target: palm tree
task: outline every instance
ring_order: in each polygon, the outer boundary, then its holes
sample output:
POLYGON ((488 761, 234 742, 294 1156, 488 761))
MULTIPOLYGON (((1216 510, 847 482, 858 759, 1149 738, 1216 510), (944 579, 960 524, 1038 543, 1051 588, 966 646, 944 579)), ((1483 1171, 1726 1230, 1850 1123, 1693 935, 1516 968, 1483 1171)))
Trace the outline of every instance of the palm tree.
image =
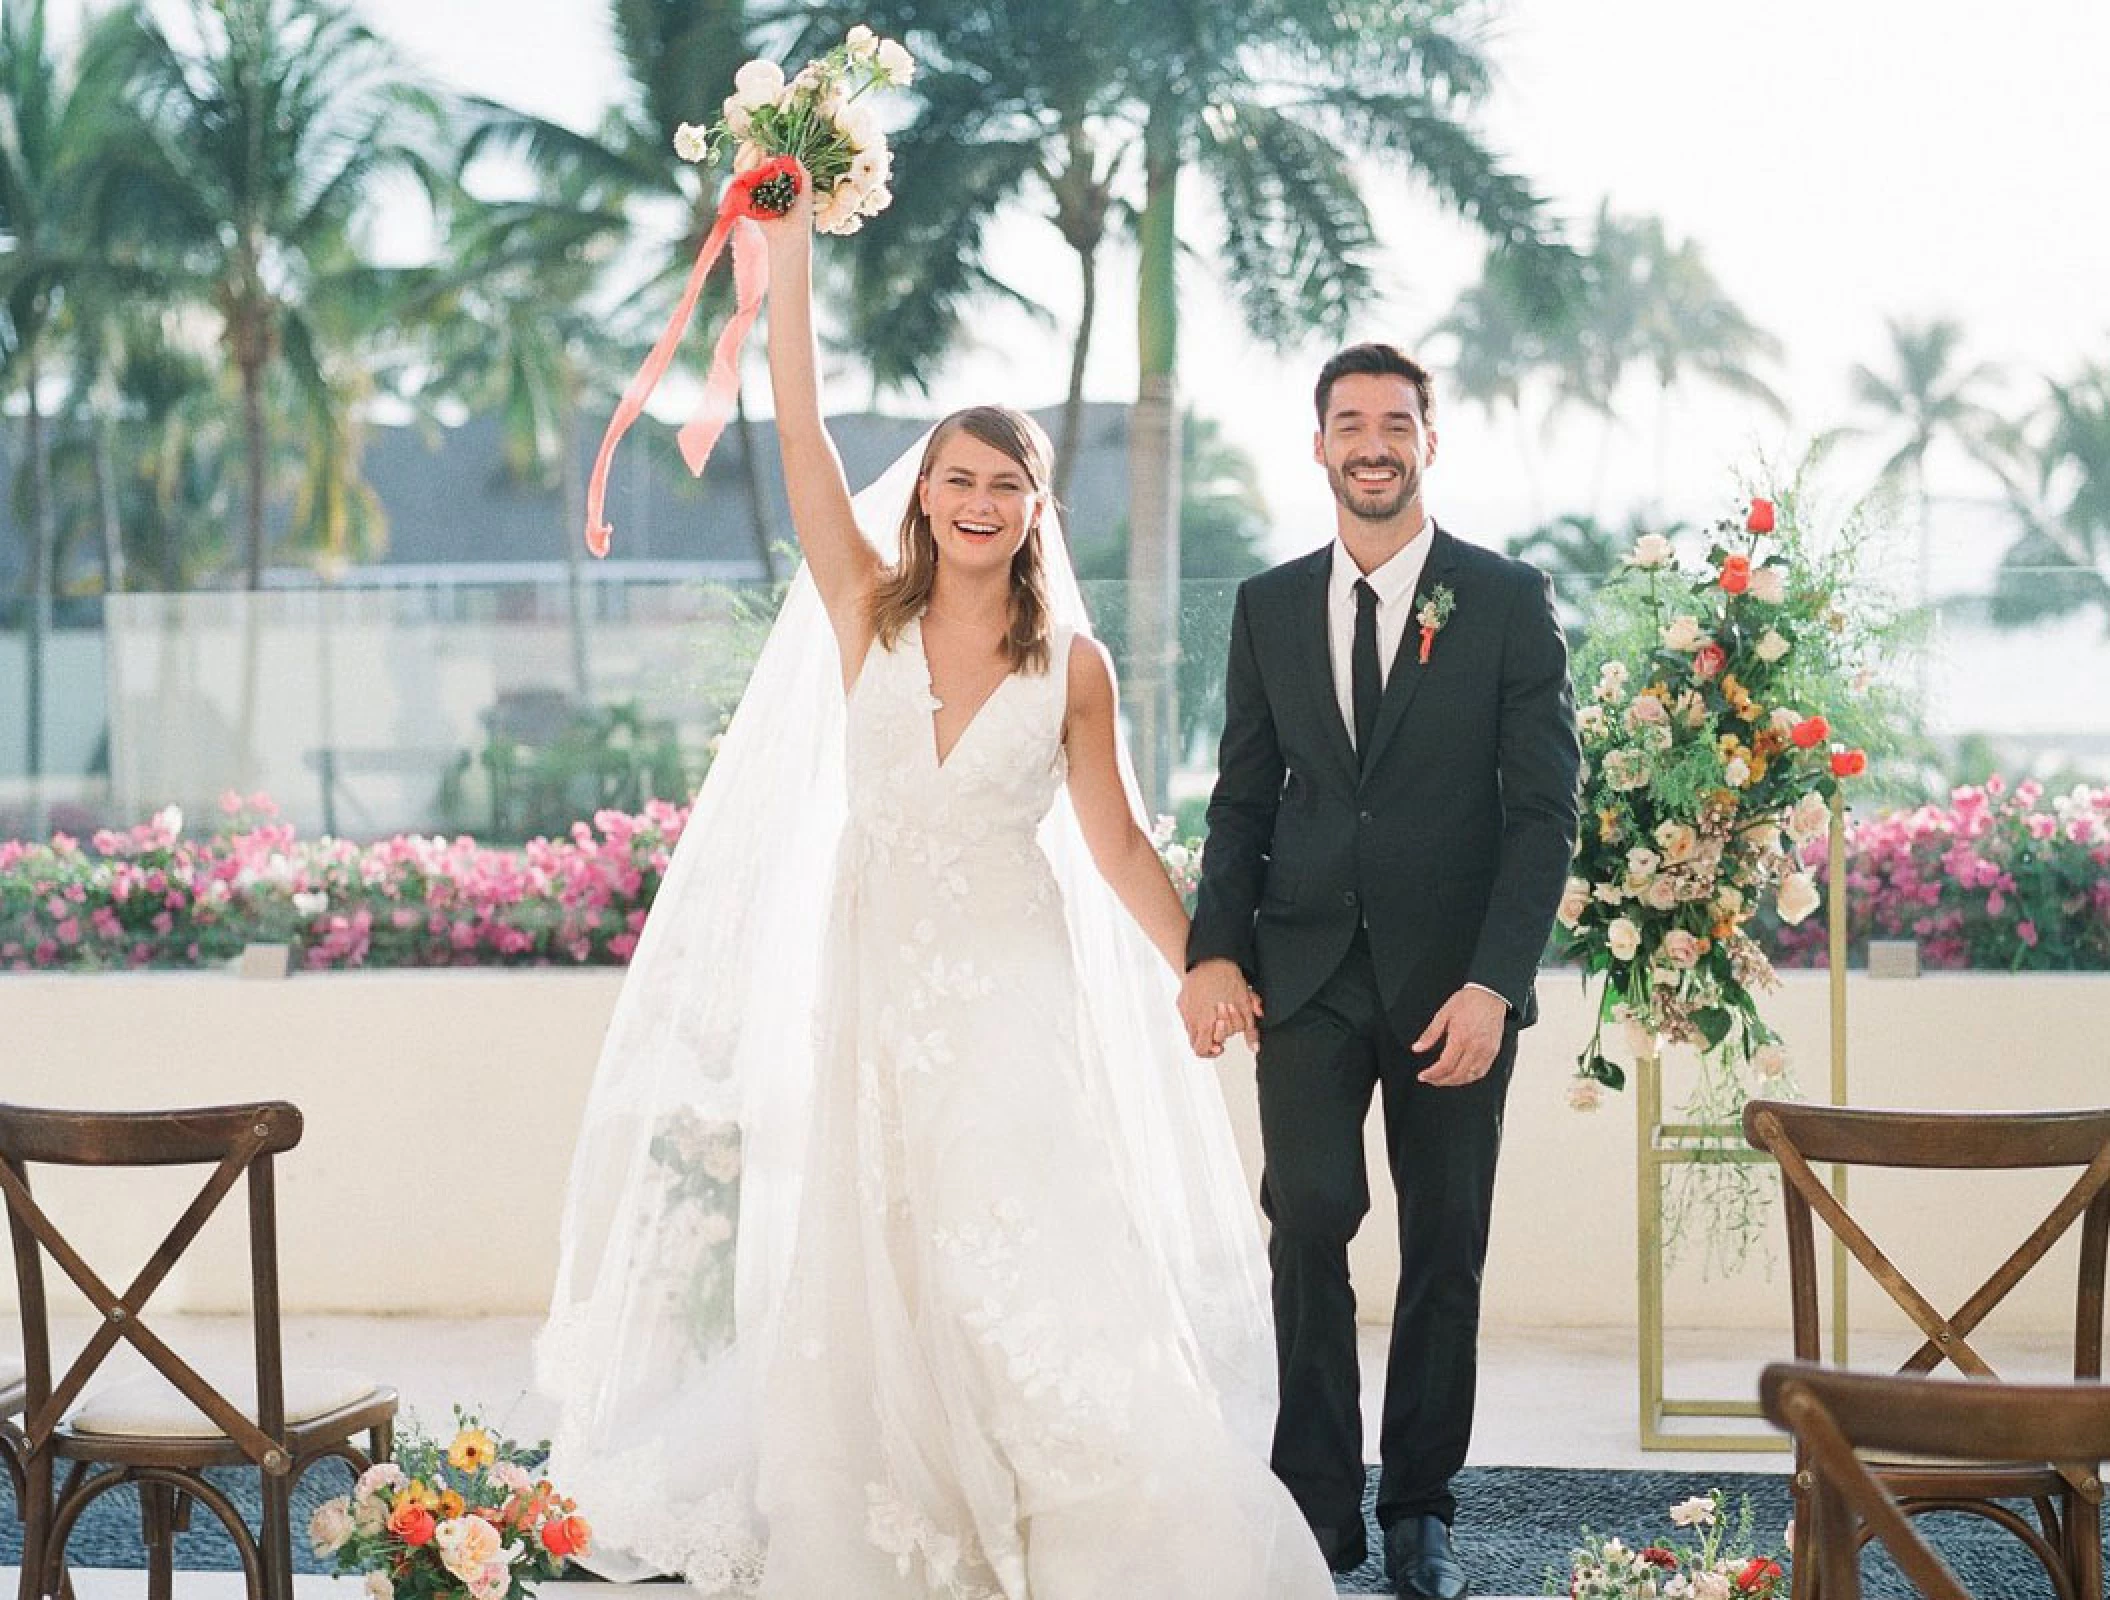
POLYGON ((2003 557, 1992 598, 1991 617, 2000 626, 2022 625, 2094 605, 2102 609, 2106 630, 2110 630, 2110 366, 2091 364, 2065 383, 2051 382, 2044 414, 2049 430, 2038 456, 2038 501, 2013 497, 2024 531, 2003 557))
POLYGON ((1926 464, 1930 452, 1945 442, 1958 448, 2006 488, 2012 483, 2008 423, 1980 397, 2001 379, 2001 369, 1989 361, 1961 365, 1964 330, 1951 318, 1926 321, 1888 320, 1891 368, 1886 373, 1858 363, 1850 374, 1855 401, 1871 421, 1839 430, 1846 435, 1877 435, 1895 442, 1878 476, 1878 485, 1909 491, 1917 509, 1920 604, 1931 600, 1932 518, 1926 464))
POLYGON ((354 250, 355 231, 383 179, 400 172, 429 180, 440 105, 410 79, 393 50, 333 0, 192 0, 196 44, 179 47, 150 15, 137 14, 132 66, 143 142, 133 176, 143 228, 150 228, 169 297, 212 308, 239 390, 246 472, 244 562, 248 588, 260 588, 267 554, 264 529, 273 434, 266 399, 274 375, 289 380, 312 467, 304 507, 318 539, 341 544, 353 509, 355 474, 341 372, 333 382, 331 331, 357 336, 387 323, 380 292, 388 282, 354 250))
MULTIPOLYGON (((748 53, 750 27, 744 0, 610 0, 613 35, 627 74, 618 102, 590 134, 494 102, 475 102, 478 123, 462 148, 463 170, 488 152, 523 154, 535 173, 546 204, 560 195, 576 206, 579 229, 542 228, 537 236, 549 242, 551 270, 562 273, 573 254, 613 263, 626 248, 646 262, 644 282, 615 299, 648 307, 665 306, 715 220, 720 174, 690 167, 673 158, 672 138, 680 123, 711 121, 748 53)), ((735 417, 756 555, 771 583, 777 575, 762 467, 743 398, 735 417)), ((724 278, 714 278, 705 303, 725 294, 724 278)))
POLYGON ((1183 246, 1178 219, 1182 190, 1198 182, 1214 193, 1224 230, 1212 251, 1252 334, 1281 349, 1315 333, 1337 336, 1371 292, 1376 237, 1355 170, 1370 155, 1400 159, 1441 199, 1508 251, 1549 291, 1573 265, 1572 254, 1554 241, 1540 201, 1481 141, 1467 119, 1489 89, 1490 72, 1467 8, 1445 0, 1167 0, 1146 10, 1114 6, 1127 23, 1117 105, 1139 130, 1143 164, 1138 283, 1139 384, 1131 431, 1130 692, 1145 793, 1162 806, 1172 760, 1179 567, 1178 314, 1183 246))
POLYGON ((621 220, 574 191, 547 190, 524 199, 491 204, 460 197, 452 210, 445 258, 456 265, 437 273, 431 296, 417 310, 428 331, 432 369, 422 382, 420 400, 458 399, 474 413, 495 415, 500 427, 505 470, 515 481, 558 491, 559 525, 551 530, 566 569, 574 695, 584 705, 592 696, 580 528, 584 525, 583 422, 586 406, 618 390, 622 375, 611 370, 609 345, 595 299, 601 270, 591 248, 621 226, 621 220))
POLYGON ((32 831, 41 830, 44 751, 44 655, 58 555, 59 510, 55 499, 48 387, 59 366, 57 344, 69 295, 80 295, 105 271, 96 251, 103 174, 118 140, 109 27, 95 28, 63 71, 48 47, 45 0, 31 0, 10 14, 0 10, 0 229, 0 386, 23 397, 28 452, 29 538, 23 590, 27 613, 26 738, 32 831))

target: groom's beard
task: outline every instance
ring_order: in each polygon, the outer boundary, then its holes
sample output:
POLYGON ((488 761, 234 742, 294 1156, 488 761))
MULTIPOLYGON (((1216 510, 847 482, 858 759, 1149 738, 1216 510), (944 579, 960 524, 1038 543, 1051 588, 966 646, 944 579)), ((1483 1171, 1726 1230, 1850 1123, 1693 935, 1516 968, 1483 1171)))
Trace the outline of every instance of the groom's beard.
POLYGON ((1326 473, 1330 489, 1339 504, 1353 516, 1368 522, 1388 522, 1399 516, 1418 493, 1419 475, 1412 465, 1402 460, 1373 461, 1365 459, 1350 462, 1338 468, 1328 463, 1326 473), (1357 485, 1347 474, 1356 467, 1388 466, 1399 473, 1393 490, 1373 490, 1357 485))

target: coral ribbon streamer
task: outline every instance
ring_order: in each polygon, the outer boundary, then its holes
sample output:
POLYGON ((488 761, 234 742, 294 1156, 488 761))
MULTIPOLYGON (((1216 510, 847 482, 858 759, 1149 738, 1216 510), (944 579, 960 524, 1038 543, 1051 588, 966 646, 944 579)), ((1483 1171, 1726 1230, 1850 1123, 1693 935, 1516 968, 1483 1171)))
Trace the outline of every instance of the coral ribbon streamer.
POLYGON ((679 300, 663 332, 624 391, 601 441, 588 486, 585 540, 594 557, 607 556, 612 528, 603 519, 608 474, 617 443, 643 410, 646 401, 666 371, 691 318, 705 280, 730 237, 732 243, 736 309, 717 342, 701 401, 678 435, 679 448, 692 475, 700 475, 733 410, 739 386, 738 358, 743 341, 758 316, 769 278, 766 244, 749 211, 751 183, 737 182, 729 187, 712 229, 703 242, 679 300))

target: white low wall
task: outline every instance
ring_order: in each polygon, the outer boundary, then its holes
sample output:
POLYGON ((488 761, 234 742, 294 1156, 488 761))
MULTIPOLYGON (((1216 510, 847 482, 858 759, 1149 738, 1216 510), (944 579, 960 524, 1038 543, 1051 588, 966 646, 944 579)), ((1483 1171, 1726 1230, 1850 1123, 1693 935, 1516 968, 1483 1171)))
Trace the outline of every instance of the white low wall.
MULTIPOLYGON (((534 1312, 547 1300, 558 1208, 573 1132, 620 975, 608 971, 331 974, 255 983, 215 974, 0 977, 0 1099, 87 1108, 199 1104, 282 1095, 303 1107, 308 1136, 281 1168, 284 1297, 289 1311, 379 1310, 449 1315, 534 1312)), ((1565 1083, 1588 1024, 1584 999, 1571 974, 1544 980, 1545 1021, 1527 1034, 1511 1096, 1486 1301, 1487 1321, 1512 1326, 1631 1325, 1634 1314, 1634 1119, 1625 1097, 1588 1116, 1566 1108, 1565 1083)), ((1850 1003, 1852 1099, 1868 1105, 1973 1108, 2074 1106, 2110 1102, 2110 976, 1954 976, 1874 983, 1855 976, 1850 1003)), ((2012 1175, 1964 1192, 1924 1176, 1871 1174, 1854 1191, 1875 1235, 1901 1263, 1959 1302, 2034 1222, 2054 1191, 2041 1174, 2012 1175)), ((146 1174, 113 1201, 107 1186, 47 1182, 52 1207, 110 1254, 119 1277, 147 1254, 183 1201, 173 1174, 146 1174)), ((1668 1298, 1670 1325, 1700 1329, 1783 1323, 1784 1283, 1755 1270, 1708 1283, 1689 1265, 1676 1273, 1668 1298)), ((229 1216, 161 1295, 169 1307, 209 1311, 239 1305, 245 1292, 239 1229, 229 1216)), ((1794 1050, 1805 1086, 1823 1091, 1828 1021, 1823 975, 1790 975, 1769 1013, 1794 1050)), ((1366 1318, 1383 1320, 1394 1288, 1389 1207, 1372 1119, 1373 1213, 1354 1258, 1366 1318)), ((2071 1328, 2070 1243, 2050 1277, 2029 1285, 1999 1325, 2040 1334, 2071 1328)), ((1221 1077, 1250 1171, 1258 1168, 1249 1060, 1225 1061, 1221 1077)), ((1875 1322, 1868 1292, 1855 1301, 1855 1320, 1875 1322)))

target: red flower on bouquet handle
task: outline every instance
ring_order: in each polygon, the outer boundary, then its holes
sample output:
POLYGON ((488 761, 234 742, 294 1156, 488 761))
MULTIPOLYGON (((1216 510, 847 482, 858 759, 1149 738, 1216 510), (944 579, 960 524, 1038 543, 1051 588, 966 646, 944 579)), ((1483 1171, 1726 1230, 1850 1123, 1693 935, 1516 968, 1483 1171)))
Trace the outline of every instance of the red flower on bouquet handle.
POLYGON ((733 248, 736 310, 718 338, 701 401, 676 438, 691 475, 700 475, 732 412, 737 395, 739 350, 758 315, 769 281, 768 258, 755 220, 786 215, 809 180, 803 165, 791 156, 779 156, 735 178, 722 197, 712 230, 702 243, 679 300, 660 337, 625 390, 605 432, 589 480, 585 540, 594 557, 607 556, 612 528, 603 519, 607 480, 616 444, 636 419, 670 363, 689 322, 709 272, 730 238, 733 248))

